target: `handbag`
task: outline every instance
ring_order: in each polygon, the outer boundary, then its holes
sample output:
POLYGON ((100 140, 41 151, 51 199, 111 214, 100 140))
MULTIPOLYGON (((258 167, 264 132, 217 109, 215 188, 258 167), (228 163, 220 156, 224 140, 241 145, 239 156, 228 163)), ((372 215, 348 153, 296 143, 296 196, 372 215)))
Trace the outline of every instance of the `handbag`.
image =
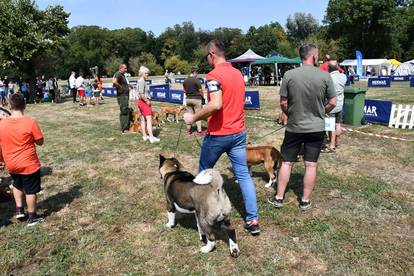
POLYGON ((325 131, 335 131, 336 125, 335 117, 326 117, 324 118, 325 122, 325 131))

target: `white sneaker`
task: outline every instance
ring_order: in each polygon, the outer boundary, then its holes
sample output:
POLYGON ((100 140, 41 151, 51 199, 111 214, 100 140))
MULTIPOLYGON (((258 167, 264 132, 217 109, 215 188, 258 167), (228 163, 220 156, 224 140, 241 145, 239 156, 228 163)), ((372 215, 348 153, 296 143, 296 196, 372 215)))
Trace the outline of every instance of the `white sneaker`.
POLYGON ((155 137, 149 137, 150 144, 151 143, 156 143, 160 142, 160 139, 155 137))
POLYGON ((148 136, 143 136, 143 141, 151 140, 150 139, 150 137, 148 136))

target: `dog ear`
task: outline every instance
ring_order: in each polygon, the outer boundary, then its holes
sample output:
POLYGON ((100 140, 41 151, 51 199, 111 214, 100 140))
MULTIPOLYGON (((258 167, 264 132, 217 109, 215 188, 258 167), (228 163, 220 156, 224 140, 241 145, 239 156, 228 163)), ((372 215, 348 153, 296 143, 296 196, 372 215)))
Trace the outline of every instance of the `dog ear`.
POLYGON ((163 155, 160 154, 159 156, 160 158, 160 166, 161 168, 166 159, 163 155))

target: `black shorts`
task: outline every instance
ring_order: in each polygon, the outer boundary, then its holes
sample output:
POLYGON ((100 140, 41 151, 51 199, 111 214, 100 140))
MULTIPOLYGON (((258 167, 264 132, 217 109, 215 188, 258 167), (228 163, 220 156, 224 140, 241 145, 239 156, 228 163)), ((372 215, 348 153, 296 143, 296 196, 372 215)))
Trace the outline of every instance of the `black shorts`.
POLYGON ((325 132, 303 133, 294 133, 285 131, 285 135, 283 143, 281 148, 281 152, 283 161, 290 162, 296 162, 301 149, 302 145, 304 145, 304 161, 317 162, 321 151, 324 139, 325 132))
POLYGON ((24 192, 26 195, 36 194, 41 191, 41 182, 40 169, 34 173, 28 175, 18 174, 11 174, 11 175, 13 179, 13 186, 17 189, 24 192))
POLYGON ((341 110, 340 112, 334 113, 330 113, 329 116, 331 117, 335 117, 335 120, 336 124, 342 123, 343 117, 343 113, 341 110))

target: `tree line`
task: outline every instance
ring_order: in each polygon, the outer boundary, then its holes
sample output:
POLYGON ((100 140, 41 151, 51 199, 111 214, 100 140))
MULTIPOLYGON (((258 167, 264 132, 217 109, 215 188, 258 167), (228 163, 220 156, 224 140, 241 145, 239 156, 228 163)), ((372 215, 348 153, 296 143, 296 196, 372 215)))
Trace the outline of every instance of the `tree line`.
POLYGON ((102 75, 113 75, 120 63, 126 63, 133 75, 137 73, 139 66, 143 64, 149 68, 154 75, 162 74, 165 69, 187 73, 193 65, 198 67, 201 72, 206 72, 209 68, 205 58, 204 45, 212 39, 220 39, 227 48, 227 56, 232 59, 250 48, 257 53, 264 56, 274 51, 288 57, 296 57, 298 45, 309 41, 317 45, 321 53, 328 53, 335 59, 355 58, 355 50, 360 50, 366 58, 395 58, 405 60, 414 58, 414 6, 412 0, 330 0, 323 21, 319 23, 311 14, 296 13, 288 17, 284 25, 277 22, 272 22, 258 27, 252 26, 245 32, 238 28, 221 27, 214 30, 196 30, 192 22, 185 22, 166 28, 164 32, 157 36, 138 28, 128 28, 111 30, 97 26, 79 26, 69 29, 68 24, 69 15, 61 5, 50 6, 44 10, 39 9, 33 0, 0 0, 0 9, 3 13, 0 17, 0 75, 8 75, 14 77, 22 76, 28 78, 43 74, 66 78, 71 70, 89 73, 89 67, 98 66, 102 75))

